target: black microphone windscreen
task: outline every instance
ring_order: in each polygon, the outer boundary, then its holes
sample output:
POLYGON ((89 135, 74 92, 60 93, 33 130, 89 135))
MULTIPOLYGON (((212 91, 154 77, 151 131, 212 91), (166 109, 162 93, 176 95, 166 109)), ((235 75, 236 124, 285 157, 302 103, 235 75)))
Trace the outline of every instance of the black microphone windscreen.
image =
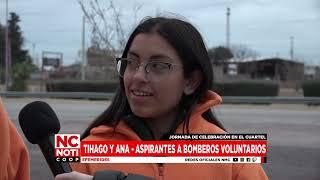
POLYGON ((30 103, 23 107, 19 114, 19 122, 23 132, 30 143, 35 144, 36 144, 44 138, 49 137, 49 135, 58 133, 60 129, 60 124, 58 119, 57 116, 53 110, 47 103, 40 101, 37 101, 30 103))

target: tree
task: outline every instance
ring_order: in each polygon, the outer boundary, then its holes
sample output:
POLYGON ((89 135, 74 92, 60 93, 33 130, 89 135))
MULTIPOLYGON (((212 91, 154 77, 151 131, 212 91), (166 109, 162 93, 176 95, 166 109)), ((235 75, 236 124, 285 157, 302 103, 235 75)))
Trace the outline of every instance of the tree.
POLYGON ((9 36, 11 48, 11 54, 12 64, 13 66, 18 63, 22 63, 27 61, 31 61, 31 58, 29 54, 28 55, 28 50, 23 49, 24 40, 21 29, 18 23, 20 22, 20 17, 15 13, 10 13, 10 19, 8 20, 9 26, 9 36))
POLYGON ((233 57, 233 55, 231 51, 227 48, 222 46, 217 46, 219 47, 212 48, 211 47, 208 51, 209 58, 213 61, 214 64, 220 64, 224 62, 225 62, 233 57))
POLYGON ((245 45, 239 44, 241 45, 235 45, 231 46, 231 50, 233 54, 235 59, 238 61, 243 61, 247 59, 256 59, 259 55, 260 54, 256 51, 250 48, 245 45))
MULTIPOLYGON (((15 13, 11 11, 8 23, 9 35, 11 55, 12 77, 13 84, 11 90, 20 90, 24 90, 26 86, 24 82, 28 79, 31 72, 35 67, 32 63, 31 58, 27 50, 23 49, 24 40, 20 26, 19 27, 20 17, 15 13), (15 88, 19 87, 18 89, 15 88)), ((5 46, 4 48, 5 40, 3 37, 5 36, 5 26, 0 25, 0 49, 1 55, 0 57, 1 67, 5 67, 5 46)), ((0 71, 2 72, 1 77, 4 81, 4 68, 0 71)))
POLYGON ((1 80, 0 78, 0 83, 4 82, 4 75, 5 59, 5 37, 4 39, 5 35, 5 27, 0 24, 0 74, 1 80))
MULTIPOLYGON (((84 0, 78 0, 79 5, 80 5, 83 12, 87 21, 90 25, 91 31, 91 48, 109 50, 114 57, 118 50, 124 49, 125 42, 128 34, 124 27, 125 27, 124 22, 124 17, 119 7, 116 6, 113 0, 103 0, 105 1, 92 0, 88 1, 84 0)), ((143 6, 140 4, 135 4, 133 8, 134 15, 129 18, 126 18, 126 20, 131 19, 136 23, 137 13, 141 8, 143 6)), ((128 27, 128 25, 125 26, 128 27)))

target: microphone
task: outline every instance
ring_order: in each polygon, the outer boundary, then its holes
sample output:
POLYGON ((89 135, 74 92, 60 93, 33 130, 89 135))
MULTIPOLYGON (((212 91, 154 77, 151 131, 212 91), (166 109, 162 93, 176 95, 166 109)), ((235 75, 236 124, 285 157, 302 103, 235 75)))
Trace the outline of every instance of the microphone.
POLYGON ((38 144, 54 176, 64 173, 73 172, 68 162, 56 162, 54 156, 54 134, 58 133, 60 129, 60 123, 55 113, 51 107, 47 103, 40 101, 36 101, 31 103, 30 103, 23 107, 19 114, 19 122, 22 130, 25 136, 30 143, 34 144, 38 144))

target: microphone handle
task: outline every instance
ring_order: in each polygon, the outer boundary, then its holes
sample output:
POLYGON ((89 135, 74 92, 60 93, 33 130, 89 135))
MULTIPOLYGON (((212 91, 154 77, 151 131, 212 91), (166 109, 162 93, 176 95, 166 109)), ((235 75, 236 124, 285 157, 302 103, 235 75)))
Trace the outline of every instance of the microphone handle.
POLYGON ((51 134, 49 137, 49 141, 46 137, 46 140, 40 141, 38 144, 46 160, 46 161, 50 168, 54 176, 54 177, 59 174, 65 173, 72 172, 72 170, 68 162, 58 162, 55 160, 54 153, 54 138, 51 134))

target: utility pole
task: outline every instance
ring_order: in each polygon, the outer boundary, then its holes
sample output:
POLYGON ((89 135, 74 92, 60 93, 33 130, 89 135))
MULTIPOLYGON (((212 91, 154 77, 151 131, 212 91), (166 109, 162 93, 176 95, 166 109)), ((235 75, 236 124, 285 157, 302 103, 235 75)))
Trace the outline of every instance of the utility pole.
POLYGON ((226 47, 229 48, 230 48, 230 9, 231 8, 227 7, 226 18, 226 47))
POLYGON ((33 63, 38 66, 38 63, 35 56, 35 45, 36 47, 35 43, 32 43, 32 51, 33 63))
POLYGON ((293 62, 294 58, 294 36, 291 36, 290 39, 290 58, 293 62))
POLYGON ((85 70, 86 64, 86 57, 85 42, 85 16, 83 16, 82 21, 82 59, 81 74, 81 80, 85 80, 85 74, 86 68, 85 70))
POLYGON ((6 0, 6 17, 5 34, 5 91, 8 91, 10 86, 11 86, 10 70, 11 68, 11 55, 10 57, 11 52, 9 46, 10 45, 9 38, 9 32, 8 15, 8 0, 6 0))

